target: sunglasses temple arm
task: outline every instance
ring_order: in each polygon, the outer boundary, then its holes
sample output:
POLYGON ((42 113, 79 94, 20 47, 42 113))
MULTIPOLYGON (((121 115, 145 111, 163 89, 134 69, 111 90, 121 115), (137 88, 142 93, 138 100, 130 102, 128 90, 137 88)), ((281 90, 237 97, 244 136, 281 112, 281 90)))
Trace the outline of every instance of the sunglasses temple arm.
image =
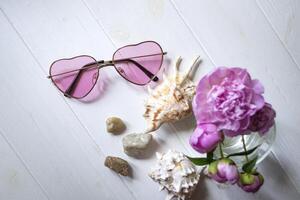
POLYGON ((99 61, 92 63, 88 64, 81 68, 75 71, 79 71, 78 73, 72 82, 69 87, 65 92, 64 95, 67 97, 71 97, 71 95, 76 87, 79 81, 82 74, 85 70, 87 70, 95 68, 99 68, 99 69, 103 67, 113 65, 109 63, 104 64, 103 65, 104 61, 99 61), (87 67, 89 66, 96 65, 94 64, 99 64, 101 65, 98 65, 94 67, 87 67), (101 64, 102 63, 102 66, 101 64))
MULTIPOLYGON (((65 92, 65 96, 70 96, 76 87, 81 76, 84 70, 87 70, 93 68, 88 66, 90 66, 96 64, 96 63, 101 65, 97 66, 97 67, 101 68, 106 66, 113 65, 112 61, 107 61, 107 63, 101 60, 102 61, 98 61, 95 63, 88 64, 81 68, 76 76, 72 82, 69 87, 65 92)), ((130 59, 121 59, 119 60, 115 60, 114 63, 118 62, 122 62, 126 61, 131 62, 135 65, 142 71, 151 79, 156 82, 157 81, 159 80, 157 76, 156 76, 151 72, 149 71, 144 67, 140 64, 134 60, 130 59)))
POLYGON ((156 82, 160 79, 140 64, 134 60, 132 59, 135 58, 148 57, 158 55, 165 55, 168 53, 166 52, 162 52, 164 53, 154 54, 146 55, 133 57, 121 59, 119 59, 112 61, 107 61, 113 63, 114 61, 114 63, 118 62, 122 62, 126 61, 131 62, 135 65, 142 71, 144 72, 144 74, 148 76, 152 81, 156 82))
MULTIPOLYGON (((80 69, 77 70, 79 71, 78 73, 68 88, 65 92, 64 94, 66 97, 70 97, 72 93, 76 87, 83 72, 85 70, 91 69, 93 67, 88 67, 88 66, 96 64, 96 63, 94 63, 86 65, 80 69)), ((122 62, 126 61, 131 62, 135 65, 141 70, 151 79, 156 82, 157 81, 159 80, 157 76, 156 76, 145 68, 142 65, 135 61, 130 59, 124 59, 120 60, 117 60, 113 62, 122 62)), ((109 62, 102 65, 96 66, 100 68, 107 66, 112 65, 114 64, 110 61, 107 61, 109 62)), ((104 62, 104 61, 97 61, 97 64, 105 63, 104 62)))
POLYGON ((92 63, 86 65, 79 69, 78 70, 79 72, 78 73, 68 88, 64 93, 64 96, 69 97, 71 97, 71 95, 76 87, 78 83, 83 72, 83 71, 88 70, 94 68, 101 68, 103 63, 104 63, 104 60, 100 60, 102 61, 99 61, 92 63), (96 64, 101 64, 96 66, 92 66, 96 64), (90 65, 91 67, 89 67, 90 65))
POLYGON ((134 64, 136 66, 147 76, 152 80, 156 82, 157 81, 159 80, 157 76, 156 76, 151 72, 144 67, 140 64, 134 60, 130 59, 118 59, 120 60, 116 60, 112 61, 115 63, 122 62, 126 61, 124 62, 130 62, 134 64))

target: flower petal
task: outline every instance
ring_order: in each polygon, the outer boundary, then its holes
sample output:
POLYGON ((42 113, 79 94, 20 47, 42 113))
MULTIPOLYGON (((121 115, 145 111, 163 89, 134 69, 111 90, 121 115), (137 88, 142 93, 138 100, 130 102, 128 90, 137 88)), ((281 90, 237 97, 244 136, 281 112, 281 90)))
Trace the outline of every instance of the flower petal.
POLYGON ((256 94, 263 94, 264 92, 264 88, 262 84, 261 84, 259 80, 255 79, 251 81, 251 87, 256 94))
POLYGON ((265 104, 265 100, 264 100, 263 96, 255 94, 254 94, 252 99, 252 103, 256 105, 256 110, 260 110, 264 105, 265 104))

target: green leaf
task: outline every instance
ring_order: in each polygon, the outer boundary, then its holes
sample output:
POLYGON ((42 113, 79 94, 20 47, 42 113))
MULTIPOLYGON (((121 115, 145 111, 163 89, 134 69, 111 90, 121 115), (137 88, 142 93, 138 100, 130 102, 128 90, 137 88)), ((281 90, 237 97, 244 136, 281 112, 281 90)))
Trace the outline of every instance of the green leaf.
POLYGON ((260 145, 257 146, 247 151, 240 152, 227 155, 227 158, 234 156, 241 156, 248 155, 254 152, 260 145))
POLYGON ((196 165, 201 166, 209 164, 209 162, 207 158, 192 158, 187 156, 187 157, 190 161, 196 165))
POLYGON ((244 172, 249 173, 251 173, 255 166, 258 158, 257 156, 252 160, 251 160, 244 164, 242 168, 244 172))
POLYGON ((208 162, 210 163, 214 161, 213 156, 213 152, 215 151, 212 151, 207 153, 207 157, 206 157, 208 162))

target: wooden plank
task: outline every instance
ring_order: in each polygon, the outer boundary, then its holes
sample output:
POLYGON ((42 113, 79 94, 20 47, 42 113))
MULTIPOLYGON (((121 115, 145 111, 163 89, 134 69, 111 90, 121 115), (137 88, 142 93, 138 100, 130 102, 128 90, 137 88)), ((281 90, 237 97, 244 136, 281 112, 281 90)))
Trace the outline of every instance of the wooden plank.
POLYGON ((298 173, 300 152, 298 148, 298 142, 300 133, 297 125, 300 120, 300 109, 298 105, 298 100, 300 97, 300 92, 294 92, 300 90, 299 68, 291 58, 281 42, 276 35, 263 14, 257 5, 254 1, 188 1, 184 3, 180 1, 175 1, 175 6, 185 22, 192 32, 207 51, 216 65, 235 66, 247 67, 253 76, 260 79, 265 86, 266 92, 266 100, 272 103, 277 111, 277 138, 274 150, 279 160, 286 172, 299 190, 300 188, 300 174, 298 173), (197 17, 194 16, 197 12, 197 17))
MULTIPOLYGON (((103 166, 104 156, 100 149, 88 136, 87 130, 83 127, 63 100, 53 88, 50 82, 46 79, 46 75, 39 67, 36 60, 32 56, 30 49, 26 47, 9 22, 6 16, 1 13, 0 18, 1 29, 0 42, 1 56, 0 60, 1 70, 0 77, 1 81, 0 90, 0 106, 1 110, 0 117, 0 125, 3 135, 14 147, 16 151, 20 153, 20 158, 26 163, 31 173, 42 186, 51 199, 132 199, 132 196, 125 185, 121 181, 119 177, 103 166)), ((8 196, 3 199, 9 199, 8 196)))
POLYGON ((16 154, 6 140, 2 135, 2 132, 0 132, 1 136, 0 137, 0 158, 1 156, 0 163, 0 199, 19 200, 19 199, 30 200, 44 200, 48 199, 47 194, 44 190, 39 184, 32 176, 26 167, 26 165, 19 159, 18 154, 16 154))
MULTIPOLYGON (((93 0, 88 0, 87 3, 99 25, 107 34, 116 45, 121 45, 125 43, 131 43, 140 40, 154 39, 163 45, 164 49, 169 52, 169 58, 174 60, 176 55, 181 55, 187 59, 184 64, 186 68, 191 56, 199 54, 203 57, 203 62, 196 76, 196 80, 212 69, 214 65, 206 51, 199 42, 185 25, 176 11, 168 1, 131 1, 129 5, 127 1, 114 1, 110 4, 93 0), (111 11, 119 14, 115 16, 111 11)), ((268 197, 275 199, 280 199, 286 197, 287 190, 289 194, 288 198, 292 199, 296 199, 300 196, 284 173, 280 166, 273 164, 278 162, 271 155, 261 166, 262 173, 264 173, 267 178, 276 173, 276 178, 270 178, 273 180, 283 179, 286 184, 283 189, 282 184, 278 185, 272 181, 266 181, 266 184, 259 194, 255 195, 246 195, 237 188, 234 187, 228 190, 220 190, 210 181, 201 182, 199 192, 194 196, 204 199, 230 199, 234 198, 239 199, 255 199, 259 198, 268 199, 268 197), (273 196, 270 191, 277 191, 273 196)), ((189 119, 176 124, 171 129, 176 132, 182 144, 187 149, 190 154, 194 153, 189 146, 187 140, 193 128, 193 123, 189 119)), ((169 131, 162 129, 159 134, 169 131)), ((167 145, 172 143, 168 141, 167 145)))
POLYGON ((264 13, 267 19, 277 34, 284 45, 288 50, 292 57, 295 61, 299 68, 300 60, 300 39, 299 41, 300 27, 299 25, 300 21, 300 2, 297 0, 288 0, 284 1, 276 0, 257 0, 257 3, 264 13))

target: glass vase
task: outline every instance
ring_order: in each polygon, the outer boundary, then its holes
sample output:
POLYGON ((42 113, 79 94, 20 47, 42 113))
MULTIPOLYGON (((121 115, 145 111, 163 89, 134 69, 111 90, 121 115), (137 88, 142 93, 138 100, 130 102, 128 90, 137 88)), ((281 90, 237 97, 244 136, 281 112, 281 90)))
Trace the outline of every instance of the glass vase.
MULTIPOLYGON (((251 160, 258 156, 257 164, 258 164, 263 161, 263 159, 267 157, 271 150, 271 147, 275 140, 276 133, 276 129, 275 124, 264 136, 260 136, 257 132, 252 132, 252 133, 248 135, 244 135, 244 138, 247 151, 248 150, 252 149, 259 145, 259 147, 252 153, 248 155, 249 160, 251 160)), ((222 147, 224 156, 226 157, 228 155, 234 153, 242 152, 244 151, 243 147, 242 136, 237 136, 235 137, 225 137, 222 147)), ((244 154, 243 156, 237 156, 229 157, 236 163, 239 168, 243 167, 242 166, 246 161, 244 154)), ((220 158, 220 154, 219 147, 214 151, 214 157, 216 158, 220 158)))

